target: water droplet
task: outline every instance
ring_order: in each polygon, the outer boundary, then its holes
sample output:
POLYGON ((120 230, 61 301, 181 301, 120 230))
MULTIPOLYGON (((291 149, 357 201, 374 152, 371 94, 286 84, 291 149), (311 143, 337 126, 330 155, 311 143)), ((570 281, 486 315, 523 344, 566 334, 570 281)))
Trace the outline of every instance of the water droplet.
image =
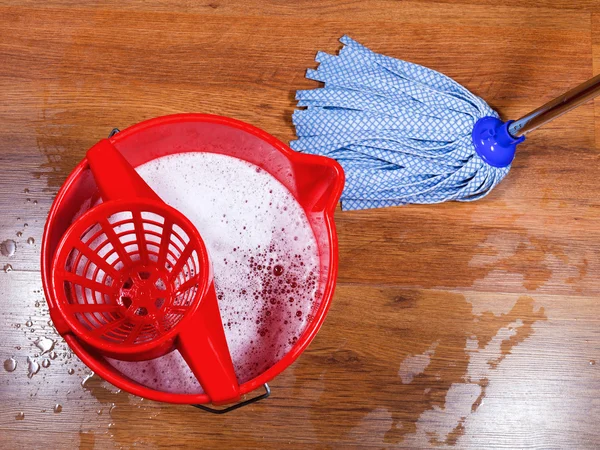
POLYGON ((56 359, 57 355, 58 354, 54 351, 51 351, 49 355, 49 358, 52 360, 56 359))
POLYGON ((23 225, 25 228, 28 227, 28 223, 24 223, 24 225, 23 225))
POLYGON ((47 325, 52 326, 53 326, 53 324, 51 320, 48 320, 47 323, 47 325))
POLYGON ((31 202, 31 199, 30 198, 26 198, 27 203, 28 202, 31 202))
POLYGON ((16 414, 16 420, 22 420, 26 417, 25 416, 24 412, 20 412, 16 414))
POLYGON ((42 337, 35 341, 35 345, 41 350, 41 354, 44 354, 50 351, 52 351, 55 345, 55 341, 49 338, 43 337, 42 337))
POLYGON ((590 359, 589 364, 593 366, 594 364, 595 366, 596 362, 595 360, 591 360, 590 359))
POLYGON ((13 372, 17 367, 17 362, 14 358, 10 358, 4 361, 4 369, 8 372, 13 372))
POLYGON ((12 265, 8 264, 6 264, 3 268, 5 273, 8 273, 13 271, 13 269, 12 265))
POLYGON ((38 301, 35 302, 35 307, 40 307, 40 302, 38 301))
POLYGON ((27 359, 28 367, 28 378, 32 378, 34 375, 38 373, 40 369, 40 365, 34 360, 30 357, 28 355, 27 359))
POLYGON ((115 412, 116 405, 113 403, 112 403, 109 410, 109 414, 112 418, 113 417, 113 413, 115 412))
POLYGON ((74 370, 73 368, 69 368, 68 370, 68 374, 71 375, 73 375, 75 371, 74 370))
POLYGON ((47 368, 51 365, 51 363, 49 359, 44 359, 42 363, 42 367, 47 368))
POLYGON ((33 323, 30 318, 25 324, 27 327, 31 327, 33 324, 33 323))
POLYGON ((25 192, 26 194, 30 192, 31 191, 27 188, 25 188, 24 190, 24 194, 25 192))
POLYGON ((102 409, 98 409, 97 412, 98 415, 102 415, 102 411, 103 413, 102 409))
POLYGON ((36 201, 35 199, 33 202, 34 205, 37 205, 38 203, 37 199, 36 201))
POLYGON ((19 230, 16 234, 17 237, 22 237, 23 233, 20 231, 19 230))
POLYGON ((60 404, 56 404, 53 409, 54 413, 60 413, 62 410, 62 405, 60 404))
POLYGON ((17 350, 21 350, 21 346, 17 346, 15 347, 17 350))
POLYGON ((4 256, 8 257, 12 257, 15 253, 17 248, 16 244, 14 240, 9 239, 0 243, 0 253, 4 256))
POLYGON ((35 242, 34 238, 33 237, 29 237, 27 240, 27 242, 29 245, 33 245, 35 242))

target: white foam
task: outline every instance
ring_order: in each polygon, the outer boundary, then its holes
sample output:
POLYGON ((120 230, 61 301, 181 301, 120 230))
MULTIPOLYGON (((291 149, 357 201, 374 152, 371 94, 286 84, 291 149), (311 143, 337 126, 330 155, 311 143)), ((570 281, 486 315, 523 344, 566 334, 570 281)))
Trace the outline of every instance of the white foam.
MULTIPOLYGON (((220 310, 227 340, 239 383, 250 380, 270 367, 288 352, 305 328, 315 303, 319 273, 319 259, 317 245, 304 211, 285 187, 267 172, 247 162, 227 156, 207 153, 186 153, 162 157, 138 167, 138 172, 163 200, 186 215, 198 229, 207 247, 212 262, 220 310)), ((137 382, 161 391, 181 393, 200 393, 201 388, 177 351, 151 361, 137 362, 109 361, 112 365, 137 382)))

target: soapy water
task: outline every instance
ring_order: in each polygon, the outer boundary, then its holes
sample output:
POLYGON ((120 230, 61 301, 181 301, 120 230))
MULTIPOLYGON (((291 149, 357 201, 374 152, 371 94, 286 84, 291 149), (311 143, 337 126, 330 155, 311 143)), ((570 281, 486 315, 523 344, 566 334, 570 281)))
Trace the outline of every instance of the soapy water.
MULTIPOLYGON (((282 358, 296 342, 312 318, 312 313, 318 304, 319 256, 316 241, 304 211, 291 194, 278 180, 257 166, 229 156, 206 153, 187 153, 167 156, 149 162, 137 168, 138 172, 163 200, 187 216, 197 228, 206 246, 211 259, 222 322, 238 381, 244 383, 262 373, 282 358)), ((201 393, 202 389, 180 354, 175 351, 150 361, 129 362, 106 358, 109 363, 132 380, 159 391, 190 394, 201 393)))

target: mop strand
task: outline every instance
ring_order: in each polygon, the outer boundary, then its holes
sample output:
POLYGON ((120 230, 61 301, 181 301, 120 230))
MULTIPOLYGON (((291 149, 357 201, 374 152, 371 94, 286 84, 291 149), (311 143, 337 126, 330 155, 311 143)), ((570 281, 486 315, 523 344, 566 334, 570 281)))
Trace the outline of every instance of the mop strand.
POLYGON ((306 77, 326 84, 323 88, 296 91, 298 106, 307 108, 294 111, 293 119, 298 139, 289 143, 293 150, 335 158, 343 167, 347 178, 342 197, 342 210, 375 208, 411 204, 427 204, 448 201, 473 201, 483 197, 503 179, 510 167, 499 168, 489 165, 476 153, 472 140, 473 128, 478 119, 487 116, 498 117, 497 113, 482 100, 448 77, 425 67, 375 53, 344 35, 340 40, 344 45, 338 56, 319 52, 316 57, 319 68, 307 71, 306 77))

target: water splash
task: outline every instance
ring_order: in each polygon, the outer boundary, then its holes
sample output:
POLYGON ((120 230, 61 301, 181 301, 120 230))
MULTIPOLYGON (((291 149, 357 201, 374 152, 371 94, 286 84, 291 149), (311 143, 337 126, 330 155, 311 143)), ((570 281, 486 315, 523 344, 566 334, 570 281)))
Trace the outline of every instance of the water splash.
POLYGON ((35 360, 28 356, 27 358, 28 368, 28 378, 31 378, 40 371, 40 366, 35 360))
POLYGON ((51 339, 44 336, 40 337, 36 342, 35 340, 35 344, 41 351, 42 355, 48 352, 52 351, 55 345, 55 341, 51 339))
POLYGON ((14 358, 10 358, 4 361, 4 369, 8 372, 13 372, 17 367, 17 362, 14 358))
POLYGON ((4 256, 8 257, 12 257, 15 253, 17 248, 17 246, 14 240, 9 239, 0 243, 0 253, 4 256))
POLYGON ((403 360, 400 366, 398 374, 401 379, 403 384, 410 384, 414 378, 422 374, 429 365, 432 357, 435 353, 436 348, 440 342, 436 341, 423 353, 409 356, 403 360))
POLYGON ((85 376, 81 383, 81 386, 85 388, 87 387, 87 383, 93 378, 95 374, 94 372, 90 372, 89 374, 85 376))

